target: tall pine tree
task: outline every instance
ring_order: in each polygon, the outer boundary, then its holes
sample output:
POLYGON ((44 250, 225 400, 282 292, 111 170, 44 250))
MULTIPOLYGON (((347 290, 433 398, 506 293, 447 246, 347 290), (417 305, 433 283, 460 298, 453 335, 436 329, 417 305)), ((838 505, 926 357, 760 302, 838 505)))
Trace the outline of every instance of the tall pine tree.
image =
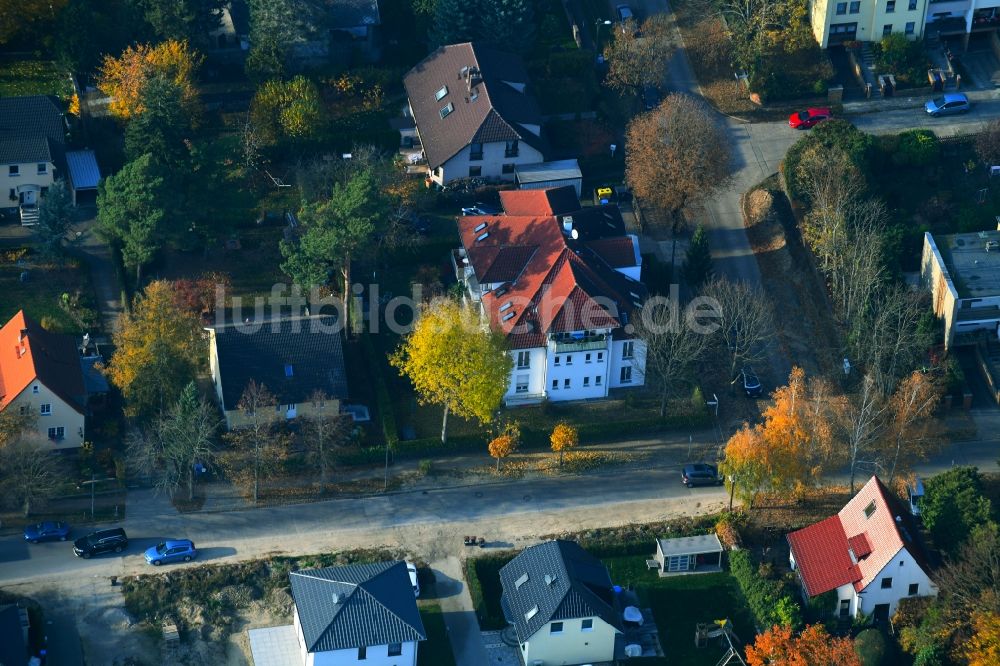
POLYGON ((535 44, 533 0, 480 0, 480 23, 478 33, 480 39, 505 50, 517 52, 525 52, 535 44))
POLYGON ((483 11, 482 5, 491 5, 498 0, 437 0, 434 7, 433 29, 430 36, 433 45, 440 46, 470 41, 480 36, 480 17, 483 11))

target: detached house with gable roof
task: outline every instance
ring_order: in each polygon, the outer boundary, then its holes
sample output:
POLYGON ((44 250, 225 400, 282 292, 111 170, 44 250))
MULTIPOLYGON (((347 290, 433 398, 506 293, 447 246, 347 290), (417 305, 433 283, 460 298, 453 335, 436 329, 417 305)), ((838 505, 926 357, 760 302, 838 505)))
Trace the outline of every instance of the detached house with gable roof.
POLYGON ((545 144, 541 136, 541 114, 537 103, 530 93, 527 71, 519 57, 474 42, 442 46, 410 70, 404 79, 409 111, 428 166, 428 177, 440 186, 460 178, 481 177, 496 180, 514 181, 516 165, 544 162, 545 144))
POLYGON ((0 329, 0 411, 12 409, 36 416, 38 434, 59 449, 78 447, 84 443, 87 396, 81 359, 73 340, 68 336, 47 331, 20 311, 0 329))
POLYGON ((836 606, 829 609, 841 618, 852 618, 859 615, 873 615, 876 621, 887 621, 895 611, 900 599, 912 596, 931 596, 937 594, 937 588, 928 576, 928 568, 921 546, 916 540, 917 532, 908 515, 877 477, 873 476, 837 515, 787 535, 790 551, 790 565, 798 574, 805 599, 836 591, 836 606))
POLYGON ((54 181, 57 171, 65 168, 65 126, 62 112, 53 97, 41 96, 11 97, 0 99, 0 194, 5 199, 0 208, 20 208, 22 224, 31 225, 37 223, 37 205, 54 181))
POLYGON ((573 541, 555 540, 527 548, 501 569, 499 573, 502 587, 501 605, 506 619, 514 626, 521 649, 522 662, 529 666, 547 666, 609 662, 615 660, 616 644, 622 634, 620 614, 615 605, 614 589, 606 567, 573 541))
POLYGON ((462 247, 451 256, 458 280, 466 286, 468 299, 479 305, 488 325, 506 335, 514 362, 505 399, 507 405, 608 397, 610 388, 641 386, 644 382, 644 343, 632 334, 630 321, 637 316, 648 293, 640 279, 641 259, 637 237, 627 234, 617 206, 582 207, 572 186, 535 190, 501 191, 504 215, 459 217, 458 221, 462 247))

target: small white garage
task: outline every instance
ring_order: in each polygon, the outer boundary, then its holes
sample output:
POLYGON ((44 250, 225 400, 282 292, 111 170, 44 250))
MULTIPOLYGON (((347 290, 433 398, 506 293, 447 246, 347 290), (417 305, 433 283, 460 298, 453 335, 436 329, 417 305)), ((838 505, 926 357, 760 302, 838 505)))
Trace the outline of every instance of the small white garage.
POLYGON ((680 574, 717 572, 722 570, 722 557, 723 547, 715 533, 702 535, 656 540, 657 549, 654 559, 647 561, 647 567, 659 570, 660 577, 680 574))
POLYGON ((520 189, 540 189, 572 185, 578 197, 582 195, 582 173, 576 159, 554 161, 522 165, 515 165, 515 179, 520 189))

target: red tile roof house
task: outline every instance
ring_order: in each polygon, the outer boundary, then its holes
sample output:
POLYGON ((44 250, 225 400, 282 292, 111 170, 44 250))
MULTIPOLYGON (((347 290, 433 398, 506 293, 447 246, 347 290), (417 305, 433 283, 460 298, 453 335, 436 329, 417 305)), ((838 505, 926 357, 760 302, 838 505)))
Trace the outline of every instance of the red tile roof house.
POLYGON ((501 191, 504 214, 491 216, 467 216, 457 219, 462 247, 451 254, 457 278, 467 289, 466 297, 481 308, 482 315, 492 328, 506 334, 514 361, 505 401, 507 405, 536 403, 546 398, 556 401, 607 398, 610 389, 643 385, 644 343, 632 335, 630 324, 648 293, 640 281, 641 261, 637 237, 626 234, 620 213, 615 206, 582 208, 572 186, 537 190, 501 191))
POLYGON ((14 409, 36 414, 38 434, 58 449, 78 447, 83 445, 87 398, 80 355, 71 337, 47 331, 20 311, 0 329, 0 410, 14 409))
POLYGON ((917 533, 908 516, 877 477, 873 476, 837 515, 787 535, 791 567, 798 572, 804 598, 812 598, 833 590, 838 594, 835 606, 829 610, 842 618, 872 614, 877 621, 886 621, 895 611, 899 600, 906 597, 937 595, 937 588, 927 574, 928 568, 919 543, 915 540, 917 533))
POLYGON ((492 180, 514 181, 516 165, 543 163, 546 145, 541 136, 542 117, 537 102, 531 94, 527 72, 519 56, 468 42, 440 47, 410 70, 404 78, 409 113, 413 120, 428 168, 428 178, 441 186, 459 178, 480 177, 492 180))

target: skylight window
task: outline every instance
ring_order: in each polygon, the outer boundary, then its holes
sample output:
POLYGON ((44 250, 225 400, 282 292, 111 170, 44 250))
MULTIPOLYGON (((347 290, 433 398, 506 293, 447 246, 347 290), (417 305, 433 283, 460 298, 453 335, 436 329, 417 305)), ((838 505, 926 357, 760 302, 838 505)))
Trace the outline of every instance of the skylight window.
POLYGON ((478 232, 477 233, 481 231, 487 227, 487 223, 483 222, 474 228, 474 232, 478 232))
POLYGON ((440 109, 439 113, 441 118, 444 119, 454 111, 454 106, 451 102, 444 107, 440 109))
POLYGON ((514 312, 510 312, 503 316, 502 321, 504 322, 508 321, 514 317, 516 313, 514 312))
POLYGON ((284 368, 285 377, 292 377, 294 373, 293 370, 293 365, 291 364, 286 364, 285 363, 284 368))
POLYGON ((529 580, 529 573, 524 573, 515 581, 515 585, 516 589, 518 589, 529 580))
POLYGON ((497 288, 495 292, 494 296, 498 298, 506 293, 507 291, 506 287, 502 287, 497 288))
POLYGON ((448 90, 447 86, 443 86, 438 90, 436 91, 435 96, 436 101, 439 101, 448 94, 448 90))
POLYGON ((503 312, 511 308, 513 304, 512 305, 512 301, 509 301, 505 303, 499 308, 499 311, 503 312))
POLYGON ((872 516, 876 509, 875 501, 873 500, 865 507, 864 512, 866 518, 870 518, 872 516))
POLYGON ((489 232, 483 232, 483 233, 478 236, 477 235, 476 241, 482 241, 486 239, 489 235, 489 232))
POLYGON ((537 614, 539 609, 538 609, 537 605, 530 610, 524 614, 525 620, 528 621, 532 618, 537 614))

